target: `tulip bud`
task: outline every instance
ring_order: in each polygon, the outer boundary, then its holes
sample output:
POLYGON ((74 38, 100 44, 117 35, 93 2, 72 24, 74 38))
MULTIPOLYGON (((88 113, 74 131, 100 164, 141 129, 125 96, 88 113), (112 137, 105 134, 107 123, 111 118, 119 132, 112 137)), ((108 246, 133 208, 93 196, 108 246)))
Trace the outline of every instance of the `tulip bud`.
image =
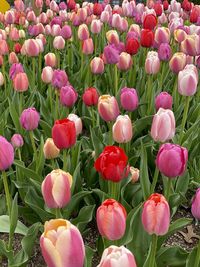
POLYGON ((67 118, 71 121, 73 121, 75 123, 76 133, 77 137, 80 133, 81 135, 82 129, 82 121, 80 117, 79 117, 75 114, 69 114, 67 118))
POLYGON ((174 32, 174 39, 179 43, 180 43, 186 39, 187 35, 187 33, 182 29, 176 29, 174 32))
POLYGON ((72 184, 72 177, 70 174, 63 171, 59 169, 53 171, 47 175, 42 183, 41 190, 42 188, 42 193, 45 203, 46 204, 48 208, 62 208, 66 206, 69 202, 71 198, 71 193, 70 188, 72 184))
POLYGON ((66 39, 70 39, 72 35, 72 31, 70 26, 68 25, 64 25, 61 30, 61 33, 60 33, 63 38, 66 39))
POLYGON ((98 104, 98 111, 102 119, 108 122, 109 121, 114 121, 120 113, 118 104, 116 98, 113 96, 107 95, 103 95, 99 97, 98 104))
POLYGON ((98 229, 101 235, 109 240, 116 240, 120 239, 124 235, 126 227, 126 220, 127 214, 125 208, 119 203, 116 200, 112 199, 106 199, 97 210, 97 212, 96 216, 98 229))
POLYGON ((91 88, 87 88, 83 94, 82 98, 85 105, 88 106, 96 106, 98 102, 99 96, 98 92, 97 92, 96 88, 92 87, 91 88))
POLYGON ((83 40, 82 47, 82 53, 88 55, 93 54, 94 49, 93 40, 92 38, 87 38, 89 39, 83 40))
POLYGON ((137 182, 138 181, 140 172, 139 169, 132 167, 130 167, 131 181, 133 184, 137 182))
POLYGON ((131 38, 127 40, 126 45, 126 52, 130 54, 130 55, 134 55, 137 54, 138 50, 140 46, 140 45, 137 39, 133 38, 131 38))
POLYGON ((194 198, 193 196, 191 210, 192 214, 195 219, 200 220, 200 188, 198 188, 196 192, 194 198))
POLYGON ((170 45, 166 43, 163 43, 159 46, 158 51, 158 58, 162 61, 168 61, 171 57, 172 52, 171 49, 170 45))
POLYGON ((57 56, 53 53, 49 53, 44 56, 45 64, 47 66, 49 66, 53 68, 56 67, 57 62, 56 57, 57 56))
POLYGON ((154 193, 148 199, 144 204, 143 210, 142 213, 142 223, 145 230, 149 235, 155 234, 158 236, 162 236, 166 234, 168 231, 170 223, 170 210, 169 205, 167 201, 164 196, 160 194, 154 193))
POLYGON ((79 40, 83 41, 84 40, 88 39, 89 37, 89 32, 88 28, 86 24, 83 24, 79 26, 78 31, 78 36, 79 40))
POLYGON ((74 105, 78 97, 78 95, 74 88, 70 85, 67 86, 63 87, 62 87, 60 91, 60 100, 61 104, 65 106, 70 108, 71 107, 74 105))
POLYGON ((16 54, 14 53, 16 52, 11 52, 9 55, 9 64, 11 65, 19 62, 19 60, 16 54))
POLYGON ((173 138, 175 134, 175 119, 173 111, 166 109, 160 108, 156 114, 154 116, 151 129, 151 135, 154 140, 154 141, 165 142, 173 138))
POLYGON ((39 123, 40 117, 39 113, 37 112, 35 108, 30 108, 23 110, 23 112, 21 114, 20 119, 20 123, 22 127, 26 130, 31 131, 37 128, 39 123))
POLYGON ((182 70, 183 70, 186 64, 186 56, 185 54, 181 52, 178 52, 174 54, 171 59, 169 63, 169 66, 171 70, 175 73, 177 73, 182 70))
POLYGON ((141 34, 141 38, 140 43, 141 41, 141 46, 146 47, 151 47, 153 44, 154 38, 154 34, 151 30, 147 29, 142 29, 141 34))
POLYGON ((48 84, 52 82, 53 74, 53 69, 51 67, 47 66, 48 67, 44 67, 42 71, 41 78, 44 83, 48 84))
POLYGON ((4 171, 9 168, 13 164, 14 158, 14 150, 12 145, 2 136, 0 136, 0 156, 1 154, 0 161, 0 171, 4 171))
POLYGON ((9 48, 6 41, 4 40, 0 40, 0 54, 3 55, 3 56, 8 54, 9 52, 9 48))
POLYGON ((14 148, 18 148, 22 147, 24 143, 23 138, 20 134, 14 134, 11 139, 11 142, 14 148))
POLYGON ((123 52, 119 55, 119 59, 117 65, 118 69, 125 71, 129 70, 131 67, 133 62, 132 61, 131 55, 125 52, 123 52))
POLYGON ((170 110, 172 109, 173 99, 171 95, 169 93, 165 92, 161 92, 160 94, 156 96, 155 100, 155 104, 156 110, 159 110, 161 108, 166 109, 170 109, 170 110))
POLYGON ((158 45, 162 44, 163 43, 169 43, 170 41, 170 32, 168 28, 164 27, 160 27, 156 29, 155 34, 155 41, 157 44, 158 45))
POLYGON ((123 266, 126 261, 126 267, 137 267, 134 255, 132 254, 130 250, 129 250, 123 246, 119 247, 113 245, 111 246, 110 246, 104 250, 100 263, 97 267, 106 267, 108 266, 113 267, 117 267, 118 265, 123 266))
POLYGON ((0 73, 0 88, 4 83, 4 77, 1 71, 0 73))
POLYGON ((22 40, 23 37, 24 39, 26 35, 24 30, 19 30, 19 36, 22 40))
POLYGON ((188 157, 188 153, 187 149, 178 145, 174 144, 166 143, 161 146, 158 152, 156 159, 156 165, 158 169, 159 169, 161 173, 170 178, 174 178, 177 176, 181 176, 185 171, 187 163, 188 157))
POLYGON ((118 31, 113 30, 109 30, 111 31, 106 32, 106 37, 110 45, 111 44, 118 45, 119 43, 119 36, 117 32, 118 31))
POLYGON ((66 267, 83 267, 84 263, 85 251, 83 240, 81 235, 77 227, 76 227, 68 221, 63 219, 54 219, 46 222, 44 228, 44 232, 40 238, 40 245, 42 252, 44 258, 46 263, 50 267, 55 267, 59 266, 66 267), (67 248, 67 254, 65 249, 65 248, 67 248))
POLYGON ((155 15, 153 14, 147 14, 144 19, 143 24, 143 28, 146 29, 150 30, 154 30, 155 26, 156 28, 157 23, 157 19, 155 15))
POLYGON ((96 19, 92 21, 91 24, 91 32, 94 34, 99 34, 101 32, 102 22, 99 20, 96 19))
POLYGON ((138 104, 139 100, 138 102, 138 97, 137 93, 135 89, 131 88, 123 87, 125 88, 121 89, 120 95, 120 99, 121 105, 126 111, 135 111, 133 110, 137 109, 139 102, 138 104))
POLYGON ((110 16, 109 12, 105 10, 101 13, 100 20, 104 23, 108 23, 110 16))
POLYGON ((52 86, 56 88, 60 88, 59 89, 67 85, 68 81, 68 77, 65 71, 63 70, 54 70, 53 75, 52 82, 52 86))
POLYGON ((187 55, 194 56, 198 56, 200 53, 200 37, 196 34, 192 34, 194 35, 190 35, 185 38, 181 43, 181 51, 185 53, 187 55))
POLYGON ((44 157, 47 159, 52 159, 57 158, 60 152, 60 151, 56 146, 54 143, 53 139, 52 138, 48 138, 45 143, 43 149, 44 157))
POLYGON ((39 45, 35 39, 29 39, 25 41, 23 47, 24 45, 25 51, 27 56, 32 57, 38 56, 40 52, 40 48, 39 45))
POLYGON ((186 67, 181 71, 179 72, 178 77, 178 92, 182 95, 187 96, 191 96, 195 94, 197 90, 198 78, 198 72, 195 66, 193 65, 191 65, 192 66, 196 69, 185 68, 188 66, 190 66, 190 65, 186 65, 186 67))
POLYGON ((160 61, 158 55, 158 53, 153 51, 149 51, 151 52, 148 52, 147 57, 145 63, 145 70, 147 74, 157 74, 159 72, 160 66, 160 61))
POLYGON ((119 52, 114 45, 109 45, 105 47, 104 46, 104 50, 103 54, 106 60, 106 63, 109 64, 114 64, 118 63, 119 59, 119 52))
POLYGON ((53 47, 58 50, 60 50, 64 49, 65 45, 65 41, 62 36, 56 36, 54 39, 53 43, 53 47))
POLYGON ((132 124, 130 119, 127 115, 121 116, 123 115, 119 115, 116 120, 116 121, 113 126, 112 130, 113 138, 114 141, 120 143, 126 143, 130 141, 131 141, 133 135, 132 124))
POLYGON ((17 73, 14 78, 13 80, 13 84, 14 90, 18 91, 19 92, 23 92, 28 90, 29 84, 28 78, 26 74, 26 73, 19 72, 21 73, 17 73))
POLYGON ((94 74, 102 74, 104 71, 104 64, 103 60, 99 57, 96 57, 92 59, 90 63, 91 72, 94 74))

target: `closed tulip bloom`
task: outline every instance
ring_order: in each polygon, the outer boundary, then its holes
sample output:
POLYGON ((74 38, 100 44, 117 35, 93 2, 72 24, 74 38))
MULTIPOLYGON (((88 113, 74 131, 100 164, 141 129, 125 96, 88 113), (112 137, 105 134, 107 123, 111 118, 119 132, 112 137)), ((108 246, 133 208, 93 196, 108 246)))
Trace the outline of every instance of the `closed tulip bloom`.
POLYGON ((155 42, 159 45, 163 43, 169 43, 170 41, 170 32, 168 28, 164 27, 158 27, 155 32, 155 42))
POLYGON ((149 52, 148 51, 147 57, 145 63, 145 70, 147 74, 157 74, 159 72, 160 66, 160 59, 159 61, 158 53, 153 51, 149 52))
POLYGON ((108 11, 104 10, 101 14, 100 19, 103 23, 108 23, 109 19, 110 19, 110 15, 108 11))
POLYGON ((21 63, 16 63, 12 64, 11 68, 10 66, 9 75, 10 79, 13 80, 18 73, 23 73, 24 71, 23 67, 21 63))
POLYGON ((83 240, 81 235, 77 227, 72 224, 68 221, 63 219, 56 219, 45 222, 44 228, 44 232, 40 238, 40 245, 42 252, 42 254, 48 267, 83 267, 84 263, 85 251, 83 240))
POLYGON ((4 171, 8 169, 13 164, 14 158, 14 150, 12 145, 2 136, 0 136, 0 156, 1 154, 0 161, 0 171, 4 171))
POLYGON ((52 85, 56 88, 60 88, 59 89, 67 85, 68 81, 68 77, 65 71, 63 70, 54 70, 53 75, 52 81, 52 85))
POLYGON ((159 46, 158 51, 158 56, 161 61, 168 61, 171 57, 172 53, 170 45, 166 43, 163 43, 159 46))
POLYGON ((173 138, 175 134, 175 119, 173 111, 166 109, 160 108, 156 114, 154 116, 151 129, 151 135, 154 140, 154 141, 165 142, 173 138))
POLYGON ((41 78, 43 82, 48 84, 52 82, 53 75, 53 71, 54 72, 52 68, 48 66, 44 67, 42 71, 41 78))
POLYGON ((110 240, 116 240, 120 239, 124 235, 126 227, 126 220, 127 214, 125 208, 119 203, 116 200, 112 199, 106 199, 97 210, 97 212, 96 216, 98 229, 101 235, 107 239, 110 240))
POLYGON ((91 23, 91 32, 94 34, 99 34, 101 31, 102 26, 102 22, 100 20, 94 19, 91 23))
POLYGON ((4 40, 0 40, 0 55, 2 55, 3 56, 8 54, 9 52, 9 48, 6 41, 4 40))
POLYGON ((196 192, 194 198, 193 196, 191 210, 192 214, 195 219, 200 220, 200 188, 198 188, 196 192))
POLYGON ((106 39, 108 40, 109 44, 113 44, 118 45, 119 43, 119 36, 116 30, 111 30, 107 32, 106 33, 106 39))
POLYGON ((82 129, 82 121, 80 117, 79 117, 75 114, 71 114, 73 113, 69 114, 67 118, 71 121, 73 121, 75 123, 76 133, 77 137, 80 133, 81 135, 82 129))
POLYGON ((32 39, 27 40, 25 41, 23 46, 24 46, 26 53, 27 56, 32 57, 38 56, 40 52, 40 48, 39 45, 36 40, 32 39))
POLYGON ((63 37, 61 36, 56 36, 53 41, 53 47, 58 50, 60 50, 64 49, 65 45, 65 41, 63 37))
POLYGON ((74 88, 70 85, 66 86, 65 86, 61 88, 60 93, 60 101, 62 105, 67 107, 69 108, 73 106, 77 100, 78 96, 78 95, 74 88))
POLYGON ((56 36, 60 36, 61 32, 61 28, 60 25, 54 24, 51 29, 51 36, 56 37, 56 36))
POLYGON ((130 69, 132 65, 133 62, 132 61, 131 55, 125 52, 122 52, 119 56, 119 60, 117 64, 118 69, 123 70, 121 71, 126 71, 130 69))
POLYGON ((65 119, 61 120, 56 120, 52 129, 52 137, 55 144, 59 149, 66 149, 72 147, 76 142, 76 131, 75 124, 74 122, 69 120, 70 119, 65 119))
POLYGON ((92 59, 90 63, 90 68, 92 73, 95 74, 102 74, 104 71, 104 64, 103 60, 99 57, 96 57, 92 59))
POLYGON ((141 46, 146 47, 151 47, 153 44, 154 38, 154 34, 151 30, 147 29, 142 29, 141 34, 141 41, 140 39, 141 46))
POLYGON ((185 54, 181 52, 178 52, 174 54, 171 59, 169 63, 169 66, 171 70, 175 73, 179 73, 179 71, 183 70, 186 64, 186 62, 187 58, 185 54))
POLYGON ((119 52, 114 45, 109 45, 105 47, 104 50, 103 54, 106 60, 106 63, 109 64, 114 64, 118 63, 119 59, 119 52))
POLYGON ((155 104, 156 110, 159 110, 161 108, 166 109, 170 109, 170 110, 172 109, 173 99, 171 95, 167 92, 162 92, 156 96, 155 100, 155 104))
POLYGON ((116 98, 113 96, 107 95, 103 95, 99 97, 98 104, 98 110, 99 114, 103 120, 107 121, 114 121, 120 113, 118 104, 116 98))
POLYGON ((144 19, 143 24, 143 28, 146 29, 150 30, 154 30, 155 26, 156 28, 157 23, 157 19, 155 15, 153 14, 147 14, 144 19))
POLYGON ((97 88, 91 87, 89 88, 87 88, 83 94, 82 98, 85 105, 88 106, 96 106, 98 103, 99 95, 96 89, 97 88))
POLYGON ((162 6, 161 4, 157 2, 158 3, 155 3, 153 7, 155 11, 157 16, 161 16, 163 11, 162 6))
POLYGON ((14 134, 11 139, 11 144, 12 144, 14 148, 19 148, 23 146, 24 142, 23 137, 19 134, 14 134))
POLYGON ((88 28, 86 24, 81 24, 78 29, 78 36, 79 40, 83 41, 84 40, 88 39, 90 35, 89 32, 88 28))
POLYGON ((57 56, 53 53, 49 53, 44 56, 45 64, 47 66, 49 66, 53 68, 56 67, 57 62, 56 57, 57 56))
POLYGON ((196 34, 192 34, 194 35, 188 35, 181 43, 181 51, 185 53, 187 55, 194 56, 198 56, 200 53, 200 37, 196 34))
POLYGON ((29 85, 29 81, 26 73, 24 73, 20 72, 22 73, 17 73, 13 80, 13 86, 14 90, 15 90, 19 92, 23 92, 28 90, 29 85))
POLYGON ((138 181, 140 173, 140 170, 136 168, 132 167, 130 167, 131 182, 134 184, 135 183, 138 181))
POLYGON ((179 72, 178 77, 178 92, 182 95, 187 96, 191 96, 195 94, 197 90, 198 79, 196 73, 191 69, 183 69, 183 70, 179 72))
POLYGON ((170 223, 170 210, 169 205, 167 201, 163 195, 157 193, 153 193, 144 204, 142 214, 142 223, 145 230, 149 235, 155 234, 158 236, 162 236, 166 234, 168 231, 170 223))
POLYGON ((115 267, 120 266, 133 267, 137 267, 134 255, 133 256, 132 252, 123 246, 119 247, 112 245, 105 249, 102 255, 100 263, 97 267, 115 267))
POLYGON ((120 98, 121 106, 127 111, 135 111, 133 110, 137 109, 139 103, 138 98, 138 96, 136 90, 133 88, 124 87, 123 89, 122 87, 120 94, 120 98))
POLYGON ((70 188, 72 184, 72 177, 70 174, 59 169, 55 170, 54 170, 46 176, 41 186, 42 193, 45 203, 48 208, 62 208, 66 206, 69 202, 71 198, 71 193, 70 188))
POLYGON ((156 165, 160 172, 166 176, 171 178, 175 178, 177 176, 182 176, 185 171, 187 163, 188 157, 188 153, 187 149, 178 145, 174 144, 166 143, 161 146, 158 152, 156 159, 156 165))
POLYGON ((30 108, 23 110, 23 112, 21 114, 20 119, 20 123, 22 127, 26 130, 31 131, 37 128, 39 123, 40 117, 39 113, 37 112, 35 108, 30 108))
POLYGON ((4 83, 4 77, 1 71, 0 73, 0 88, 4 83))
POLYGON ((70 39, 72 35, 72 31, 70 26, 68 25, 64 25, 61 30, 61 33, 60 33, 63 38, 67 40, 68 39, 70 39))
POLYGON ((13 64, 20 62, 19 61, 19 60, 15 52, 11 52, 9 55, 9 59, 8 60, 10 65, 13 64))
POLYGON ((82 50, 83 54, 84 54, 88 55, 93 54, 94 48, 93 39, 91 38, 87 38, 89 39, 84 40, 82 44, 82 50))
POLYGON ((129 38, 126 43, 126 52, 130 54, 130 55, 134 55, 137 54, 138 50, 140 46, 140 45, 137 39, 133 38, 129 38))
POLYGON ((182 29, 176 29, 174 32, 174 39, 179 43, 180 43, 186 39, 187 35, 187 33, 182 29))
POLYGON ((128 115, 123 115, 125 116, 119 115, 116 120, 116 121, 113 126, 112 130, 113 140, 118 143, 126 143, 128 142, 132 139, 133 133, 132 127, 133 129, 132 123, 128 115))
POLYGON ((60 148, 59 150, 54 143, 53 139, 51 138, 47 138, 47 139, 44 145, 43 149, 44 157, 47 159, 52 159, 57 158, 60 152, 60 148))

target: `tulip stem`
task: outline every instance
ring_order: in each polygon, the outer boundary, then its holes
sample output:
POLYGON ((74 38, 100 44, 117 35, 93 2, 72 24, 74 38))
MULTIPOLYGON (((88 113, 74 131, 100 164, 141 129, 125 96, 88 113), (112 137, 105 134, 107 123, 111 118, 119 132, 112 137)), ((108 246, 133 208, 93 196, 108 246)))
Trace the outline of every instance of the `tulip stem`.
POLYGON ((151 187, 151 192, 152 194, 155 190, 156 185, 158 180, 159 172, 159 170, 156 166, 153 179, 151 187))
POLYGON ((174 107, 175 111, 176 111, 178 107, 177 98, 178 97, 177 92, 178 91, 177 88, 177 79, 179 78, 175 77, 174 86, 172 95, 173 97, 174 103, 174 107))
POLYGON ((66 171, 67 171, 68 166, 67 161, 67 149, 63 149, 63 170, 66 171))
POLYGON ((170 194, 171 188, 171 183, 172 185, 171 181, 172 182, 171 178, 168 178, 166 191, 166 195, 165 196, 167 201, 169 201, 170 194))
POLYGON ((33 131, 29 131, 30 138, 33 150, 35 157, 36 163, 37 161, 37 151, 34 140, 33 131))
POLYGON ((152 78, 151 75, 148 75, 148 79, 147 90, 147 101, 148 105, 147 114, 150 114, 151 112, 151 108, 152 104, 151 106, 152 92, 152 84, 153 86, 152 82, 152 78))
POLYGON ((81 81, 83 77, 83 69, 84 59, 84 55, 82 51, 81 52, 81 81))
POLYGON ((8 213, 10 217, 11 211, 11 199, 8 185, 7 180, 7 176, 5 171, 2 171, 2 175, 4 187, 6 199, 8 209, 8 213))
POLYGON ((109 181, 108 187, 109 189, 109 196, 114 199, 118 201, 119 200, 119 196, 120 182, 117 182, 109 181))
POLYGON ((33 56, 32 61, 33 75, 33 90, 35 90, 35 83, 36 77, 35 79, 36 75, 36 58, 34 57, 33 56))
POLYGON ((184 132, 184 130, 187 118, 188 110, 189 110, 190 96, 187 96, 185 100, 185 105, 184 110, 183 117, 181 125, 181 130, 180 135, 179 144, 181 144, 184 132))
POLYGON ((22 112, 23 102, 23 93, 21 92, 19 92, 19 114, 20 116, 22 112))
POLYGON ((56 220, 57 219, 62 218, 62 216, 60 208, 56 208, 55 211, 56 220))
POLYGON ((50 109, 51 113, 53 112, 53 108, 52 97, 52 89, 51 84, 49 84, 48 89, 48 96, 50 105, 50 109))
POLYGON ((59 115, 59 103, 58 90, 55 91, 56 97, 55 111, 55 115, 54 113, 55 117, 55 120, 58 119, 59 115))
POLYGON ((149 267, 155 267, 156 249, 157 251, 157 235, 153 234, 152 237, 151 248, 150 248, 151 250, 150 255, 151 255, 149 265, 149 267))
POLYGON ((112 145, 113 143, 113 138, 112 131, 113 123, 112 122, 108 122, 109 132, 109 145, 112 145))
POLYGON ((197 254, 196 255, 194 267, 199 267, 200 259, 200 240, 199 240, 197 248, 197 254))
POLYGON ((18 153, 18 156, 20 161, 22 161, 20 148, 17 149, 18 153))
POLYGON ((114 83, 115 87, 114 85, 115 91, 115 97, 117 97, 118 89, 118 69, 116 64, 115 63, 114 70, 114 83))

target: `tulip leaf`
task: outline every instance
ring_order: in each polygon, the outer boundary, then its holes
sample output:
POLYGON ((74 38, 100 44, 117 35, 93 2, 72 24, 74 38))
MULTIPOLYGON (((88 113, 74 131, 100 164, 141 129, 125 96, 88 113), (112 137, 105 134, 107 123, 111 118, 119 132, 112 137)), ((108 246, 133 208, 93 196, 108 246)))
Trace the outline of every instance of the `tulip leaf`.
POLYGON ((17 202, 18 198, 18 193, 16 193, 16 194, 13 201, 12 202, 11 212, 10 217, 10 236, 12 237, 15 232, 16 226, 17 228, 18 218, 18 206, 17 202))
POLYGON ((24 163, 18 160, 16 160, 15 159, 14 164, 17 166, 22 170, 26 178, 26 179, 31 178, 35 180, 39 181, 43 180, 41 179, 43 178, 34 171, 29 168, 27 168, 22 164, 24 163))
POLYGON ((88 223, 93 220, 92 219, 94 214, 94 210, 96 205, 89 205, 91 206, 86 206, 82 207, 77 217, 76 218, 71 220, 71 222, 77 226, 80 231, 80 232, 84 232, 83 231, 88 223))
MULTIPOLYGON (((10 223, 9 216, 7 215, 1 215, 0 218, 0 232, 3 233, 9 233, 10 229, 10 223)), ((22 223, 18 220, 17 223, 16 227, 14 232, 18 234, 24 235, 28 234, 27 233, 28 228, 22 223)))
POLYGON ((141 144, 141 148, 140 165, 140 181, 143 194, 143 196, 145 200, 149 197, 150 193, 150 186, 148 170, 147 154, 146 149, 142 143, 141 144))
POLYGON ((142 131, 146 129, 149 125, 151 125, 152 120, 152 116, 145 116, 147 117, 142 117, 142 118, 135 121, 134 124, 133 128, 134 132, 134 139, 140 135, 142 131))
POLYGON ((85 250, 86 254, 85 259, 84 267, 92 267, 92 259, 95 252, 95 250, 94 250, 88 246, 85 246, 85 250))
POLYGON ((186 261, 186 265, 184 266, 188 267, 195 266, 195 262, 197 254, 197 251, 198 247, 194 247, 192 251, 188 256, 188 257, 186 261))

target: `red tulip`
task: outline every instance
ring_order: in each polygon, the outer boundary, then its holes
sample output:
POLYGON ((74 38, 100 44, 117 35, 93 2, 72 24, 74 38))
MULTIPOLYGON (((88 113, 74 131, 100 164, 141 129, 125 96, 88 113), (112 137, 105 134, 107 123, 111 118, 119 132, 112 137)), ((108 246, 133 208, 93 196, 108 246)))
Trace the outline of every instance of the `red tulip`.
POLYGON ((88 106, 96 106, 98 102, 99 96, 98 92, 97 92, 96 88, 92 87, 91 88, 87 88, 83 94, 82 98, 85 105, 88 106))
POLYGON ((93 14, 98 16, 101 15, 101 14, 103 10, 102 5, 99 3, 95 3, 93 9, 93 14))
POLYGON ((149 14, 145 16, 143 23, 143 28, 146 29, 152 30, 156 27, 157 23, 157 19, 155 15, 151 14, 149 14))
POLYGON ((141 34, 141 46, 146 47, 151 47, 153 44, 154 38, 154 34, 151 30, 147 29, 142 29, 141 34))
POLYGON ((125 48, 126 48, 126 52, 130 54, 131 55, 137 54, 138 50, 140 46, 140 45, 137 39, 131 38, 127 40, 125 48))

